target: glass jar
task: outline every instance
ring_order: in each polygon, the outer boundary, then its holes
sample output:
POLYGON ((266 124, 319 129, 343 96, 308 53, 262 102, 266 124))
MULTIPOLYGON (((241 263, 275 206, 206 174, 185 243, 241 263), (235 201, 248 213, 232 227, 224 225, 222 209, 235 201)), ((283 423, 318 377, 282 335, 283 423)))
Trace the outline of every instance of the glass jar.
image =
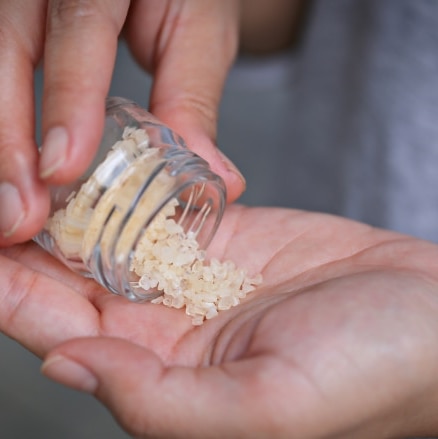
POLYGON ((35 237, 35 241, 75 272, 94 279, 110 291, 136 301, 150 300, 161 294, 158 290, 145 290, 138 287, 138 277, 131 267, 137 246, 153 221, 163 210, 172 211, 172 217, 185 233, 195 238, 200 247, 206 249, 220 223, 225 206, 226 192, 223 180, 211 171, 207 162, 187 148, 182 138, 134 102, 111 96, 107 100, 104 132, 98 152, 93 162, 84 175, 70 185, 51 187, 51 213, 44 229, 35 237))

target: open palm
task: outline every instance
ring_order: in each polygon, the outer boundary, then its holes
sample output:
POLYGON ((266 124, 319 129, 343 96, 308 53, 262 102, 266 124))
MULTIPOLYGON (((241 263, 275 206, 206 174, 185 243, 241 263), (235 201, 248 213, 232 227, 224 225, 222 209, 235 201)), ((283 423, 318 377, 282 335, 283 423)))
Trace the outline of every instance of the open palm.
MULTIPOLYGON (((438 361, 438 247, 429 243, 332 216, 291 210, 230 206, 209 253, 221 259, 230 259, 253 274, 262 271, 264 283, 240 305, 195 328, 184 312, 159 305, 131 303, 72 273, 33 243, 2 249, 0 255, 0 329, 39 355, 62 356, 80 365, 92 374, 97 384, 90 390, 110 409, 126 430, 140 436, 208 438, 261 437, 315 438, 330 437, 395 437, 405 435, 437 433, 437 415, 433 410, 438 394, 436 367, 438 361)), ((72 381, 48 365, 47 374, 80 389, 82 384, 72 381)))

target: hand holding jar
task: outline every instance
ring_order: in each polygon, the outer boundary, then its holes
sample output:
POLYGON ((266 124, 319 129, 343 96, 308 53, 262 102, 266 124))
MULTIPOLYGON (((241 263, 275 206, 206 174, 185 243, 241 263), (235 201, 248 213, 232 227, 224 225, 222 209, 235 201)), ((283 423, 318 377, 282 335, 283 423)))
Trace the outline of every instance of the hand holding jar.
POLYGON ((41 229, 49 212, 48 184, 64 184, 75 180, 87 168, 95 154, 103 129, 105 100, 110 84, 118 40, 122 31, 137 61, 155 77, 149 108, 156 116, 183 136, 192 149, 209 161, 214 172, 222 176, 228 188, 229 200, 235 199, 243 190, 244 182, 238 171, 214 146, 217 107, 225 77, 237 51, 238 17, 238 1, 197 0, 164 2, 155 0, 134 1, 74 0, 0 1, 0 31, 4 38, 0 38, 2 106, 0 121, 0 245, 8 245, 28 239, 41 229), (42 60, 44 69, 43 124, 43 143, 40 157, 34 141, 33 71, 42 60))

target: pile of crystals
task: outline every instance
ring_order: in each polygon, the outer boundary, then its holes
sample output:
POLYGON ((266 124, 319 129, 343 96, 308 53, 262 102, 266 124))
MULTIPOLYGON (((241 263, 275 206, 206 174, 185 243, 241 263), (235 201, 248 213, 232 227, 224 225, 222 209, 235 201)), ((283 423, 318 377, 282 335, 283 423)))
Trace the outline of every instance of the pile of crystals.
POLYGON ((218 315, 218 311, 230 309, 235 306, 262 282, 262 276, 248 277, 244 269, 236 267, 232 261, 219 262, 216 258, 206 262, 204 251, 200 249, 196 238, 192 232, 185 233, 183 229, 173 218, 178 201, 173 198, 158 214, 147 228, 144 235, 137 245, 131 268, 139 277, 137 287, 145 290, 156 289, 162 292, 160 296, 152 300, 153 303, 160 303, 173 308, 185 308, 185 313, 192 318, 193 325, 201 325, 205 319, 210 319, 218 315))

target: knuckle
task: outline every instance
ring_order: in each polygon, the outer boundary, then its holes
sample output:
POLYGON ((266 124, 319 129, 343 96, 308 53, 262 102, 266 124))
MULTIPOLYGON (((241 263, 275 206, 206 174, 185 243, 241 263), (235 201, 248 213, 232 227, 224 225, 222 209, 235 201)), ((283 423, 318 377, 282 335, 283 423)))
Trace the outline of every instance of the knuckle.
POLYGON ((19 50, 17 57, 24 56, 30 57, 36 63, 39 59, 42 50, 46 11, 44 0, 37 0, 29 2, 24 0, 4 1, 0 1, 0 48, 2 51, 2 60, 0 64, 2 68, 9 63, 4 57, 10 55, 13 62, 15 61, 14 57, 19 50))
POLYGON ((206 93, 197 93, 193 91, 184 91, 170 100, 161 99, 159 100, 155 100, 153 106, 156 112, 161 113, 171 113, 175 114, 179 113, 189 115, 192 119, 196 119, 199 124, 205 129, 207 134, 214 140, 216 136, 216 125, 218 106, 218 99, 212 94, 210 95, 206 93))
POLYGON ((13 24, 13 18, 15 14, 11 11, 4 7, 0 9, 0 47, 6 47, 14 42, 15 32, 15 27, 13 24))
POLYGON ((53 0, 50 5, 50 14, 48 18, 48 23, 49 27, 62 27, 74 25, 81 22, 99 17, 100 13, 98 5, 98 2, 91 0, 53 0))
POLYGON ((217 108, 218 102, 214 97, 209 95, 205 93, 204 94, 191 92, 184 92, 177 100, 175 106, 180 108, 182 110, 194 112, 198 114, 203 118, 211 122, 216 119, 217 108))
POLYGON ((45 84, 45 102, 47 110, 47 114, 55 115, 59 116, 58 109, 62 105, 69 105, 72 111, 79 110, 82 105, 86 105, 90 98, 102 95, 105 95, 106 91, 103 84, 95 80, 92 75, 89 75, 81 69, 76 69, 67 64, 66 66, 58 69, 58 74, 45 84))
POLYGON ((10 20, 9 18, 3 15, 0 15, 0 48, 5 51, 6 51, 12 47, 17 48, 20 44, 22 39, 22 35, 18 32, 16 28, 10 20))
POLYGON ((180 102, 181 110, 186 111, 196 114, 199 119, 207 130, 213 139, 216 135, 215 128, 216 124, 218 103, 214 97, 212 96, 191 93, 187 93, 180 102))

